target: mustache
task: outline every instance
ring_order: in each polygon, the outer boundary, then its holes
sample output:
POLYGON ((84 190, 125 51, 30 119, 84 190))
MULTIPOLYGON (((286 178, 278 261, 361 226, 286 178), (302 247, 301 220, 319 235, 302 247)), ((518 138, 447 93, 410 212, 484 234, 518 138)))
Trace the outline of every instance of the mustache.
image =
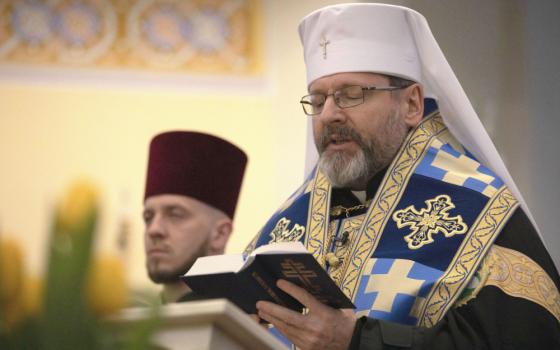
POLYGON ((155 250, 162 251, 166 253, 172 252, 171 251, 171 247, 165 244, 153 243, 151 244, 149 244, 146 249, 146 252, 154 251, 155 250))
POLYGON ((353 129, 347 126, 343 125, 328 125, 323 131, 319 138, 318 143, 320 153, 324 151, 328 145, 332 142, 332 137, 334 136, 339 138, 352 140, 362 147, 366 146, 366 144, 362 137, 353 129))

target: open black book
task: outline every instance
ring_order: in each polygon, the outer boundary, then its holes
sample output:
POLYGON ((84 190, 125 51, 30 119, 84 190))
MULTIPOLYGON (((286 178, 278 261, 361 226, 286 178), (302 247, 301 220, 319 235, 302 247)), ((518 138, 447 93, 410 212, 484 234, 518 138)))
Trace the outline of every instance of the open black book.
POLYGON ((198 258, 190 270, 181 278, 194 292, 209 298, 226 298, 251 315, 256 313, 256 302, 260 300, 270 301, 297 311, 302 311, 303 305, 277 287, 276 283, 278 279, 285 279, 305 289, 320 301, 334 308, 356 308, 353 304, 339 288, 315 259, 300 242, 282 242, 262 246, 256 249, 244 260, 242 255, 217 255, 198 258))

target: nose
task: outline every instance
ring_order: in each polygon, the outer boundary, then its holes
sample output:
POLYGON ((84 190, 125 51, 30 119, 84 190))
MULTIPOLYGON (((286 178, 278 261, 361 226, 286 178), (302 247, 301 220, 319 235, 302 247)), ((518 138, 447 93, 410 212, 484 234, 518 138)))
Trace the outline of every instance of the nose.
POLYGON ((165 227, 163 220, 162 215, 156 213, 150 222, 146 224, 146 232, 147 236, 153 239, 160 239, 166 236, 166 232, 165 227))
POLYGON ((323 109, 318 116, 321 121, 326 124, 337 123, 344 123, 346 119, 346 116, 342 109, 335 103, 335 98, 333 94, 327 96, 324 104, 323 109))

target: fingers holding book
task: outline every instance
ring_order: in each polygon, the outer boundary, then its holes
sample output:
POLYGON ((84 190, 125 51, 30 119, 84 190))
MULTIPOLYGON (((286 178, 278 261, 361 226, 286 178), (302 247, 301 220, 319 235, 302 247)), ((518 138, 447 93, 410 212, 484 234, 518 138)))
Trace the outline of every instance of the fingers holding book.
POLYGON ((300 313, 270 302, 260 301, 256 305, 259 317, 269 322, 274 326, 298 347, 305 350, 310 349, 347 349, 355 326, 356 318, 352 310, 336 309, 325 305, 304 289, 284 280, 278 280, 277 286, 305 306, 304 314, 300 313))

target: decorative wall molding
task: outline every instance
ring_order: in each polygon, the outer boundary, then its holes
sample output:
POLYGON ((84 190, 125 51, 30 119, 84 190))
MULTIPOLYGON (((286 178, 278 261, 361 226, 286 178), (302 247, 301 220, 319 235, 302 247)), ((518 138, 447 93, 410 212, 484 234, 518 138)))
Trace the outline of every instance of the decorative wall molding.
POLYGON ((260 0, 6 0, 0 2, 0 63, 23 65, 121 70, 239 75, 260 75, 262 62, 260 28, 261 15, 260 0))

